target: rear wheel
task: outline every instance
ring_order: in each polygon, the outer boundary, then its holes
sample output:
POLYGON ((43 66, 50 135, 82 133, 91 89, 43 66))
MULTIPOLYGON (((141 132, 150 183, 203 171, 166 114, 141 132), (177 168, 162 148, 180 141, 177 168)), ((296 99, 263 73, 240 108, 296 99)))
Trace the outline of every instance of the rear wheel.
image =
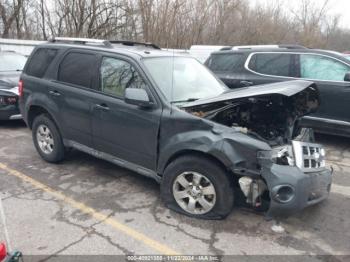
POLYGON ((64 157, 65 147, 64 147, 61 135, 55 123, 51 119, 48 115, 44 114, 40 115, 34 119, 32 129, 32 135, 35 147, 38 152, 43 159, 49 162, 54 163, 61 161, 64 157))
POLYGON ((221 219, 225 217, 231 212, 234 201, 234 194, 232 182, 223 168, 213 161, 204 157, 196 156, 185 156, 177 159, 168 165, 164 173, 161 188, 162 197, 166 205, 172 209, 190 216, 207 219, 221 219))

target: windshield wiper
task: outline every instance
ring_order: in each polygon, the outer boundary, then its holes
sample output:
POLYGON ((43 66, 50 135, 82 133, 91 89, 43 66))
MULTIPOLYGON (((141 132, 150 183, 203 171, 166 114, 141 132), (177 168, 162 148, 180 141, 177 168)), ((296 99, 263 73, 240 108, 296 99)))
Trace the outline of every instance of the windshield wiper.
POLYGON ((172 101, 171 104, 181 103, 185 103, 192 102, 199 100, 199 98, 189 98, 185 100, 172 101))

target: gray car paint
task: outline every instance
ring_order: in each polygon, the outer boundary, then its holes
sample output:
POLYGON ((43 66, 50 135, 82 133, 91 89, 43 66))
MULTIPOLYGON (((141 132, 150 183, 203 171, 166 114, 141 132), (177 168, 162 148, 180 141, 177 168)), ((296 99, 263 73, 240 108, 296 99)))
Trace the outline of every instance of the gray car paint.
MULTIPOLYGON (((24 82, 24 97, 20 99, 20 107, 27 125, 31 127, 33 114, 38 110, 44 110, 50 114, 59 128, 64 139, 65 144, 133 170, 141 174, 150 176, 159 181, 167 165, 179 155, 198 153, 213 157, 232 174, 258 177, 263 176, 270 187, 280 180, 284 183, 288 177, 302 176, 301 171, 293 167, 281 167, 289 174, 281 175, 280 167, 272 167, 271 163, 264 166, 262 170, 258 167, 259 161, 257 157, 258 152, 264 151, 269 152, 272 148, 265 142, 236 130, 190 114, 170 104, 158 90, 154 82, 148 76, 142 62, 143 57, 164 56, 169 56, 168 52, 141 50, 111 49, 71 45, 47 44, 36 48, 47 47, 60 49, 59 54, 42 79, 34 78, 23 73, 21 77, 24 82), (105 126, 95 126, 105 131, 97 144, 85 142, 79 143, 79 133, 70 135, 65 127, 61 112, 61 104, 57 102, 57 98, 53 98, 48 91, 53 91, 57 90, 64 94, 59 99, 68 99, 63 92, 68 86, 61 88, 62 83, 57 83, 56 78, 59 61, 63 53, 72 49, 87 50, 112 56, 125 56, 134 63, 149 85, 147 91, 154 103, 154 108, 143 109, 133 105, 125 104, 122 100, 108 97, 93 89, 75 87, 76 97, 81 106, 85 108, 90 116, 95 118, 92 106, 96 101, 108 102, 109 106, 115 103, 115 110, 119 108, 130 117, 123 118, 128 128, 123 131, 122 142, 116 138, 115 125, 108 125, 108 123, 117 123, 122 119, 116 118, 112 113, 103 117, 105 126), (143 136, 141 132, 129 135, 130 128, 150 131, 149 136, 143 136), (89 93, 89 99, 79 97, 79 93, 89 93), (132 116, 138 116, 143 120, 136 123, 132 116), (116 154, 118 142, 119 143, 121 155, 116 154), (127 154, 127 148, 133 148, 132 154, 127 154), (147 123, 152 120, 154 124, 152 128, 147 123)), ((260 95, 277 94, 287 96, 291 96, 313 85, 312 83, 304 81, 296 81, 292 83, 284 83, 251 89, 247 88, 236 92, 229 92, 215 98, 190 103, 185 106, 191 106, 260 95)), ((270 214, 274 214, 273 210, 284 210, 283 213, 292 213, 307 205, 298 200, 296 205, 287 207, 271 204, 270 214)), ((94 131, 90 130, 91 140, 95 139, 94 131)), ((327 171, 325 175, 329 178, 331 174, 327 171)), ((305 198, 302 194, 297 198, 305 198)), ((75 104, 75 110, 80 110, 75 104)), ((100 119, 99 124, 104 124, 100 119)), ((299 181, 294 183, 299 186, 299 181)))

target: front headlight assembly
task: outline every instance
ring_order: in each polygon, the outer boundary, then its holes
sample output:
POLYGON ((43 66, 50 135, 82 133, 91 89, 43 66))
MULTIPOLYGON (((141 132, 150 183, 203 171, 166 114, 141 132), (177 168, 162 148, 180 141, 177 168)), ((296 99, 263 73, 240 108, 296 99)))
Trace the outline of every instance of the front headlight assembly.
POLYGON ((291 166, 295 166, 295 159, 292 145, 286 145, 282 146, 276 147, 269 151, 262 151, 258 152, 258 158, 262 161, 271 161, 276 164, 280 165, 291 166))

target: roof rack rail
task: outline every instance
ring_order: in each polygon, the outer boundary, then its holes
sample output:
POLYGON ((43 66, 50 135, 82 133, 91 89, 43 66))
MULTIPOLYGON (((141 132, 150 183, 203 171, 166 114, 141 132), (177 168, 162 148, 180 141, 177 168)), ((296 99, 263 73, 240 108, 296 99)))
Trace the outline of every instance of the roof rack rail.
POLYGON ((156 49, 161 49, 160 47, 155 44, 151 43, 138 42, 134 41, 124 40, 110 40, 109 42, 112 44, 119 44, 129 46, 141 46, 150 47, 156 49))
POLYGON ((127 46, 143 46, 152 48, 157 49, 161 49, 160 47, 152 43, 147 43, 139 42, 124 40, 108 40, 96 39, 82 38, 62 37, 54 37, 49 40, 49 42, 54 43, 65 43, 74 44, 95 45, 101 45, 107 47, 112 47, 112 44, 119 44, 127 46))
POLYGON ((220 51, 231 50, 242 50, 259 49, 272 49, 276 48, 287 49, 307 49, 309 48, 300 45, 292 44, 282 44, 278 45, 255 45, 237 46, 230 46, 221 48, 220 51))
POLYGON ((277 45, 248 45, 244 46, 234 46, 233 45, 232 50, 241 50, 248 49, 246 50, 253 49, 268 49, 279 48, 279 46, 277 45))
POLYGON ((279 45, 279 48, 294 49, 308 49, 308 48, 301 45, 293 44, 283 44, 279 45))
POLYGON ((49 42, 54 43, 60 43, 58 42, 67 43, 79 44, 90 45, 102 45, 106 47, 112 47, 111 43, 107 40, 96 39, 82 38, 61 37, 60 37, 54 37, 50 39, 49 42))
POLYGON ((220 51, 231 50, 232 50, 233 47, 231 46, 226 46, 222 48, 221 47, 220 51))

